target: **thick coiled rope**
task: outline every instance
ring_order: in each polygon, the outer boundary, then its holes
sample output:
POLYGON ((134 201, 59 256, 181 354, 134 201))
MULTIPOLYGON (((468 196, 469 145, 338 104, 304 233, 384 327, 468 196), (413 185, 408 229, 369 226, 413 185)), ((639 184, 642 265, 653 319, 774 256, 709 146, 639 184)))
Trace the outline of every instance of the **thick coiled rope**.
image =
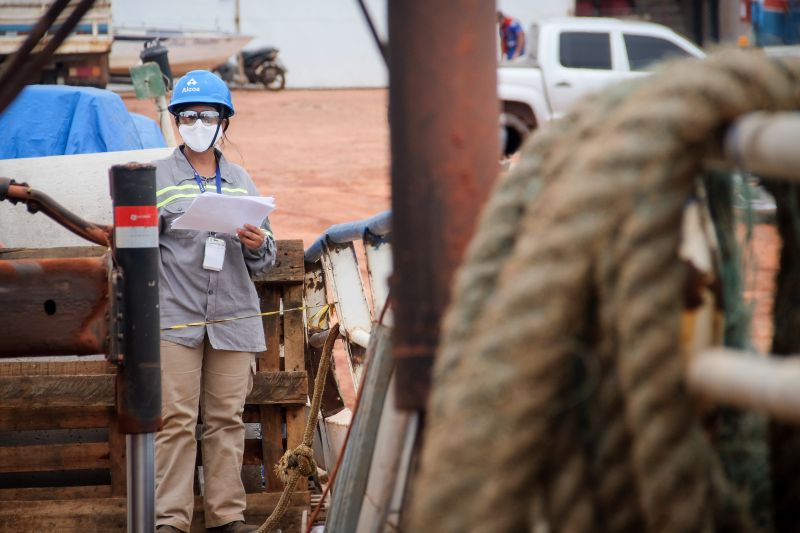
POLYGON ((442 345, 436 364, 426 437, 412 503, 410 531, 526 531, 532 527, 537 500, 552 531, 712 531, 724 523, 742 531, 751 527, 703 432, 684 386, 679 343, 684 271, 677 254, 682 211, 710 143, 739 115, 758 109, 785 110, 800 108, 800 63, 771 60, 758 53, 726 51, 705 60, 676 63, 634 86, 617 87, 587 102, 565 119, 542 129, 524 149, 519 165, 495 189, 456 280, 452 305, 445 318, 442 345), (722 519, 722 510, 734 511, 732 519, 722 519))
POLYGON ((330 328, 323 346, 321 357, 317 371, 312 398, 306 425, 301 443, 292 450, 287 450, 275 467, 275 471, 285 484, 282 494, 276 507, 262 525, 257 529, 257 533, 268 533, 276 529, 289 505, 295 487, 299 479, 310 476, 316 473, 316 465, 312 445, 315 427, 317 423, 327 376, 330 366, 333 348, 339 334, 339 325, 335 324, 330 328))

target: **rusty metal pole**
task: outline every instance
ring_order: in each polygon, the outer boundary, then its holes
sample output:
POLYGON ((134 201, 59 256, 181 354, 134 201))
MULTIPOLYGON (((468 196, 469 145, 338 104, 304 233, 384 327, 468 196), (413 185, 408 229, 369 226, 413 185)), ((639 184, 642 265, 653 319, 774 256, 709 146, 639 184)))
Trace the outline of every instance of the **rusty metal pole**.
POLYGON ((495 4, 484 0, 455 0, 444 2, 431 2, 427 0, 396 0, 389 3, 390 128, 391 132, 394 272, 392 282, 395 318, 393 344, 396 361, 397 403, 399 408, 423 410, 428 395, 433 355, 438 342, 440 320, 449 300, 451 279, 474 230, 476 220, 498 172, 499 148, 499 107, 496 92, 496 65, 495 4))
POLYGON ((155 527, 155 488, 154 437, 161 424, 161 395, 159 305, 158 283, 159 279, 158 216, 156 206, 155 168, 151 165, 132 164, 112 166, 110 172, 111 188, 114 210, 114 259, 122 273, 120 282, 121 290, 111 297, 121 296, 122 327, 119 354, 112 354, 121 364, 117 377, 117 412, 121 431, 126 434, 127 458, 127 498, 128 533, 151 533, 155 527))

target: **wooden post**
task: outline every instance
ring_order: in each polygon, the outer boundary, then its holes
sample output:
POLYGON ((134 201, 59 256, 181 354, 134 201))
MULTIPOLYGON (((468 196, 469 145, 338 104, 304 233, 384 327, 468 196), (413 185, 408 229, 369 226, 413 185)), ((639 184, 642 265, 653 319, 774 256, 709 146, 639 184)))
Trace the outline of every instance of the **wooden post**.
MULTIPOLYGON (((305 339, 303 315, 303 311, 289 311, 284 314, 283 320, 284 330, 284 371, 305 371, 305 339)), ((302 442, 306 421, 306 406, 300 407, 287 407, 286 414, 287 449, 291 450, 302 442)), ((284 287, 283 294, 284 309, 295 309, 303 306, 303 285, 297 284, 284 287)), ((301 477, 296 486, 296 491, 307 491, 307 480, 301 477)))
MULTIPOLYGON (((283 454, 281 407, 261 405, 259 409, 262 432, 262 457, 267 491, 281 491, 283 486, 273 467, 280 459, 283 454)), ((257 367, 259 372, 280 371, 280 315, 270 315, 263 318, 264 329, 267 342, 267 350, 258 356, 257 367)), ((263 285, 258 288, 261 301, 261 312, 279 311, 280 303, 280 289, 263 285)))

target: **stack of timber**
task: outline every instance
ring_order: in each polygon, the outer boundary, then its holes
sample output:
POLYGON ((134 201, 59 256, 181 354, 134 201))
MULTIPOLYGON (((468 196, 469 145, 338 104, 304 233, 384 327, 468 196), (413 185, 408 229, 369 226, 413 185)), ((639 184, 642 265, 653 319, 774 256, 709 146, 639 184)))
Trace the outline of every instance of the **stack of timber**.
MULTIPOLYGON (((103 360, 48 360, 27 362, 0 360, 0 531, 30 532, 44 530, 67 532, 126 530, 126 473, 125 436, 118 431, 115 410, 115 366, 103 360)), ((244 421, 257 429, 258 437, 246 439, 243 476, 247 493, 247 522, 261 524, 277 505, 283 486, 272 469, 287 448, 300 444, 305 424, 308 383, 304 360, 305 336, 302 312, 290 311, 263 317, 268 351, 258 354, 254 384, 245 408, 244 421)), ((302 240, 278 242, 279 258, 274 269, 255 281, 263 312, 302 307, 304 270, 302 240)), ((298 484, 280 528, 285 532, 299 531, 302 513, 309 509, 310 497, 305 479, 298 484)), ((98 255, 99 247, 63 249, 0 250, 0 260, 9 259, 98 255)), ((198 490, 191 532, 205 531, 202 497, 198 490)), ((198 467, 203 463, 198 445, 198 467)))

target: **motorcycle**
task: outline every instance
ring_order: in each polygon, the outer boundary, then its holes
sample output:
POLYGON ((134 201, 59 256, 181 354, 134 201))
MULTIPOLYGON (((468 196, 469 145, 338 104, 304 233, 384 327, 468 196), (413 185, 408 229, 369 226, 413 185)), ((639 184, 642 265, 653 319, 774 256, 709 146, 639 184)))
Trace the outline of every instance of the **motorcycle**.
POLYGON ((237 85, 242 86, 248 83, 261 83, 269 90, 277 91, 285 88, 285 77, 287 70, 278 57, 279 49, 272 47, 262 47, 257 49, 247 50, 242 50, 235 56, 235 60, 231 59, 215 68, 214 72, 229 85, 237 85))

